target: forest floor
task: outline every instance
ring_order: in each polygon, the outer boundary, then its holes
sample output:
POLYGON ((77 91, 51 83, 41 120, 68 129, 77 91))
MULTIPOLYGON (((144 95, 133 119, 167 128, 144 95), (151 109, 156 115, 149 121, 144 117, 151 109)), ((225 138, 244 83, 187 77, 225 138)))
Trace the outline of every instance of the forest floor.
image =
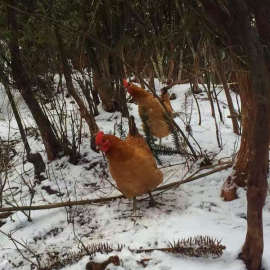
MULTIPOLYGON (((115 254, 120 258, 120 266, 111 264, 106 268, 112 270, 120 269, 173 270, 183 269, 188 270, 238 270, 245 269, 244 264, 237 257, 245 240, 246 230, 246 192, 242 189, 238 190, 238 199, 225 203, 219 195, 224 181, 232 172, 232 167, 160 193, 152 193, 160 205, 154 208, 149 208, 147 195, 139 198, 137 215, 132 214, 132 202, 124 198, 97 204, 41 210, 34 210, 30 212, 32 221, 28 221, 29 211, 15 212, 4 220, 0 220, 4 223, 0 228, 0 270, 18 269, 23 270, 35 269, 34 265, 40 263, 42 267, 49 269, 82 270, 90 259, 100 263, 115 254), (195 236, 208 236, 221 242, 226 248, 221 256, 216 258, 211 256, 193 257, 155 250, 149 253, 135 253, 135 249, 151 249, 168 247, 169 243, 195 236), (111 253, 98 252, 89 256, 83 247, 104 249, 99 243, 106 243, 114 249, 111 253), (50 266, 54 261, 58 261, 54 268, 50 266), (66 260, 69 264, 62 266, 66 260), (117 250, 120 245, 124 245, 121 249, 117 250)), ((12 115, 1 89, 0 94, 1 105, 0 122, 0 139, 11 142, 16 152, 11 161, 11 168, 8 173, 4 194, 4 207, 19 205, 45 205, 61 202, 100 198, 120 195, 119 191, 112 186, 113 181, 108 172, 107 163, 102 154, 93 152, 90 148, 87 127, 83 127, 83 139, 79 149, 83 159, 76 165, 72 165, 65 157, 47 164, 45 179, 39 184, 34 179, 32 165, 26 162, 24 150, 15 120, 12 115), (31 185, 35 193, 31 200, 29 189, 31 185)), ((201 116, 201 125, 198 125, 199 119, 198 109, 194 99, 190 92, 189 84, 175 86, 169 91, 177 96, 172 102, 173 109, 180 114, 174 119, 184 131, 186 123, 190 123, 194 137, 204 151, 210 156, 214 157, 213 164, 220 162, 230 161, 240 146, 240 137, 233 133, 232 125, 224 92, 221 88, 217 88, 220 109, 225 123, 221 122, 216 103, 214 103, 221 142, 221 148, 217 144, 215 121, 211 115, 210 104, 205 91, 197 95, 201 116)), ((200 160, 187 167, 184 158, 179 155, 173 156, 161 156, 164 181, 162 185, 181 180, 191 175, 199 169, 200 160)), ((97 123, 102 131, 119 133, 121 121, 125 130, 128 128, 126 119, 122 119, 119 113, 105 113, 100 106, 100 115, 96 117, 97 123)), ((39 151, 46 160, 43 146, 35 130, 35 125, 29 112, 18 96, 17 100, 25 124, 28 128, 30 145, 33 151, 39 151)), ((263 214, 264 222, 264 242, 265 246, 263 260, 264 269, 270 269, 270 199, 268 195, 263 214)), ((129 110, 142 132, 136 104, 129 104, 129 110)), ((70 98, 66 98, 67 111, 73 113, 76 107, 70 98)), ((170 136, 162 140, 163 145, 174 146, 170 136)), ((198 175, 212 170, 211 168, 198 171, 198 175)), ((232 96, 236 107, 236 96, 232 91, 232 96)), ((0 172, 3 180, 6 173, 0 172)), ((192 145, 197 146, 191 138, 192 145)), ((162 87, 157 82, 157 88, 162 87)), ((52 116, 57 114, 52 111, 52 116)))

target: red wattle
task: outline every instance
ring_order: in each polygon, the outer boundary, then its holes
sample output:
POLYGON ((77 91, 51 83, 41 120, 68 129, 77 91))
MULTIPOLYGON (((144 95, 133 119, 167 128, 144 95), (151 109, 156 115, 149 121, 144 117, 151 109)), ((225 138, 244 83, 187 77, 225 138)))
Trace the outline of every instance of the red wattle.
POLYGON ((125 79, 123 79, 123 85, 126 89, 129 85, 129 84, 127 80, 125 79))

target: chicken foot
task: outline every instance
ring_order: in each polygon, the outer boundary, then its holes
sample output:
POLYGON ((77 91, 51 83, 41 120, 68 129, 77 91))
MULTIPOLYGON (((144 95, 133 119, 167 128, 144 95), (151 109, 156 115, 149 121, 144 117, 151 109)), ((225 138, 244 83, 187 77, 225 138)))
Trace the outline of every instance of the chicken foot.
MULTIPOLYGON (((149 207, 157 207, 157 205, 165 205, 161 203, 160 203, 155 200, 154 199, 152 194, 150 193, 152 192, 148 192, 149 198, 150 199, 149 202, 149 207)), ((136 197, 133 197, 133 214, 136 213, 137 209, 137 201, 136 197)))
POLYGON ((150 200, 149 203, 149 207, 154 207, 158 205, 162 205, 163 204, 156 202, 158 201, 155 201, 151 193, 152 192, 148 192, 150 200))

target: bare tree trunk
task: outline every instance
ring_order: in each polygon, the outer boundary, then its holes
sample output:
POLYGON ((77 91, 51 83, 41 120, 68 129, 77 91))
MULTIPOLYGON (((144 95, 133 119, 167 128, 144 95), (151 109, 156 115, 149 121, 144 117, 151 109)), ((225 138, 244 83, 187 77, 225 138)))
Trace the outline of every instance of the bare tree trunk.
POLYGON ((174 80, 173 76, 175 67, 175 61, 173 56, 174 46, 174 44, 170 44, 171 53, 172 55, 171 55, 169 60, 168 62, 168 66, 167 81, 170 82, 174 80))
POLYGON ((88 85, 90 90, 91 96, 92 94, 93 108, 94 116, 95 116, 99 115, 98 106, 100 103, 100 101, 97 90, 94 88, 93 79, 93 74, 94 72, 91 68, 89 72, 88 70, 89 85, 88 85))
MULTIPOLYGON (((8 24, 11 31, 11 36, 9 42, 9 47, 11 55, 11 66, 14 78, 16 85, 20 92, 25 102, 29 108, 38 127, 47 153, 48 160, 52 160, 58 157, 58 154, 64 150, 61 145, 58 141, 48 119, 40 107, 31 90, 32 88, 31 82, 29 78, 25 68, 22 63, 21 58, 19 47, 18 38, 18 30, 16 18, 16 12, 12 7, 7 7, 8 24)), ((7 1, 14 6, 15 4, 13 0, 7 1)))
POLYGON ((248 179, 248 162, 250 154, 251 132, 252 127, 254 119, 255 119, 254 96, 252 92, 252 87, 249 72, 245 71, 239 71, 234 73, 239 86, 240 91, 241 103, 241 111, 242 131, 240 148, 238 151, 235 163, 233 167, 233 174, 227 178, 223 185, 222 189, 221 194, 225 201, 229 201, 233 200, 237 198, 237 194, 236 192, 238 187, 246 187, 248 179))
POLYGON ((265 98, 268 94, 267 91, 269 91, 270 87, 265 88, 253 75, 252 84, 253 95, 250 96, 249 118, 243 119, 245 122, 245 127, 243 124, 243 136, 240 150, 235 169, 234 182, 238 185, 247 185, 247 200, 248 202, 247 217, 248 228, 245 243, 240 256, 245 262, 249 270, 256 270, 260 269, 263 250, 263 237, 262 214, 262 210, 265 201, 267 190, 268 151, 269 139, 269 128, 270 130, 269 119, 270 112, 269 107, 269 101, 264 98, 257 92, 261 92, 265 91, 265 98))
POLYGON ((129 113, 127 105, 126 92, 123 87, 122 82, 122 80, 118 80, 120 81, 116 82, 116 89, 118 96, 118 105, 123 117, 129 117, 129 113))
POLYGON ((180 50, 179 63, 177 76, 177 80, 180 82, 182 78, 183 62, 183 56, 184 50, 183 48, 180 50))
POLYGON ((115 110, 115 105, 113 101, 113 91, 111 87, 110 82, 105 76, 101 76, 100 72, 96 70, 93 70, 93 83, 95 91, 97 91, 99 95, 102 102, 102 106, 105 111, 110 112, 114 112, 115 110))
POLYGON ((78 94, 75 89, 72 80, 71 73, 71 69, 68 63, 66 54, 64 48, 63 41, 57 26, 55 26, 55 30, 56 38, 57 40, 60 53, 63 66, 63 71, 65 78, 68 92, 74 99, 79 107, 81 117, 85 119, 88 125, 91 136, 92 139, 97 132, 98 130, 98 127, 96 123, 94 118, 93 113, 89 112, 88 111, 83 101, 78 94))
POLYGON ((267 191, 268 157, 269 153, 270 121, 270 89, 269 72, 266 65, 265 58, 264 49, 261 44, 257 33, 251 25, 248 9, 244 0, 237 0, 236 6, 238 9, 237 15, 242 18, 240 27, 242 31, 242 43, 245 47, 248 57, 251 73, 251 87, 253 96, 252 103, 254 110, 254 118, 250 118, 249 124, 252 124, 250 131, 249 160, 248 164, 247 199, 248 203, 247 208, 247 230, 246 239, 240 256, 246 264, 248 270, 259 270, 261 267, 261 263, 264 245, 263 240, 263 229, 262 210, 265 202, 267 191))
POLYGON ((34 168, 35 177, 39 180, 42 180, 41 173, 45 172, 46 167, 44 162, 40 153, 36 152, 37 153, 32 153, 27 138, 18 110, 13 98, 12 94, 8 85, 8 81, 3 78, 1 73, 1 80, 4 86, 13 112, 20 132, 22 140, 23 141, 26 152, 27 161, 33 164, 34 168))
POLYGON ((155 91, 155 86, 154 75, 154 71, 152 65, 153 64, 150 64, 148 65, 150 70, 149 73, 149 84, 150 88, 154 89, 155 91))
POLYGON ((221 63, 220 60, 216 68, 219 68, 217 74, 223 85, 223 86, 228 104, 229 109, 230 113, 231 121, 232 119, 233 130, 235 134, 240 135, 240 131, 239 126, 237 120, 237 115, 234 109, 232 99, 231 97, 229 88, 225 77, 225 73, 221 63))
POLYGON ((216 137, 219 148, 222 148, 222 139, 218 126, 215 110, 213 98, 211 91, 211 83, 210 76, 209 72, 207 72, 205 78, 206 76, 206 81, 207 87, 203 84, 202 84, 204 88, 207 93, 208 99, 210 104, 212 117, 214 118, 215 125, 216 131, 216 137))
POLYGON ((240 91, 241 105, 241 112, 242 130, 241 143, 240 148, 237 155, 237 159, 234 168, 234 173, 233 177, 236 184, 241 187, 245 187, 247 183, 247 175, 248 163, 249 149, 248 144, 250 140, 250 126, 254 120, 255 114, 253 101, 254 97, 252 93, 252 88, 250 75, 245 71, 239 71, 235 73, 235 74, 239 87, 240 91))
MULTIPOLYGON (((226 42, 225 46, 232 47, 237 56, 245 54, 251 81, 250 87, 247 91, 247 99, 242 100, 242 108, 246 107, 248 119, 243 127, 243 134, 245 128, 246 136, 242 138, 240 150, 241 150, 242 144, 246 144, 244 154, 247 154, 248 160, 246 174, 247 172, 247 230, 246 239, 239 257, 245 262, 248 270, 260 270, 264 245, 263 242, 263 231, 262 210, 264 205, 267 192, 267 181, 270 128, 270 76, 266 61, 267 56, 260 41, 265 37, 258 31, 257 19, 254 24, 251 19, 253 16, 252 12, 247 5, 251 1, 240 0, 236 0, 232 3, 228 2, 226 13, 218 2, 201 0, 204 10, 212 23, 218 28, 226 32, 226 42), (227 37, 230 38, 229 42, 227 37)), ((267 1, 255 3, 261 7, 267 7, 267 1)), ((270 27, 270 22, 265 25, 270 27)), ((265 29, 260 28, 261 32, 265 29)))
POLYGON ((213 89, 212 93, 213 91, 213 96, 216 101, 216 103, 219 115, 220 120, 224 125, 224 121, 222 112, 220 107, 220 103, 218 98, 216 90, 216 86, 214 82, 211 80, 212 82, 212 87, 213 89))

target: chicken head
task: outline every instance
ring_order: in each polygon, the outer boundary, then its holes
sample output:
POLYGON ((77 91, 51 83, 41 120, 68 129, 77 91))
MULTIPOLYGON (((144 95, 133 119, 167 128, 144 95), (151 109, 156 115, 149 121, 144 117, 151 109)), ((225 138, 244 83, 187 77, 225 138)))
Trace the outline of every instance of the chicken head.
POLYGON ((111 142, 107 139, 104 138, 104 132, 100 131, 99 131, 96 136, 96 141, 95 139, 96 145, 101 151, 102 151, 106 153, 110 148, 111 144, 111 142))
POLYGON ((132 85, 125 79, 123 79, 123 85, 126 89, 128 93, 132 95, 132 94, 131 91, 132 93, 132 88, 130 86, 132 85))

